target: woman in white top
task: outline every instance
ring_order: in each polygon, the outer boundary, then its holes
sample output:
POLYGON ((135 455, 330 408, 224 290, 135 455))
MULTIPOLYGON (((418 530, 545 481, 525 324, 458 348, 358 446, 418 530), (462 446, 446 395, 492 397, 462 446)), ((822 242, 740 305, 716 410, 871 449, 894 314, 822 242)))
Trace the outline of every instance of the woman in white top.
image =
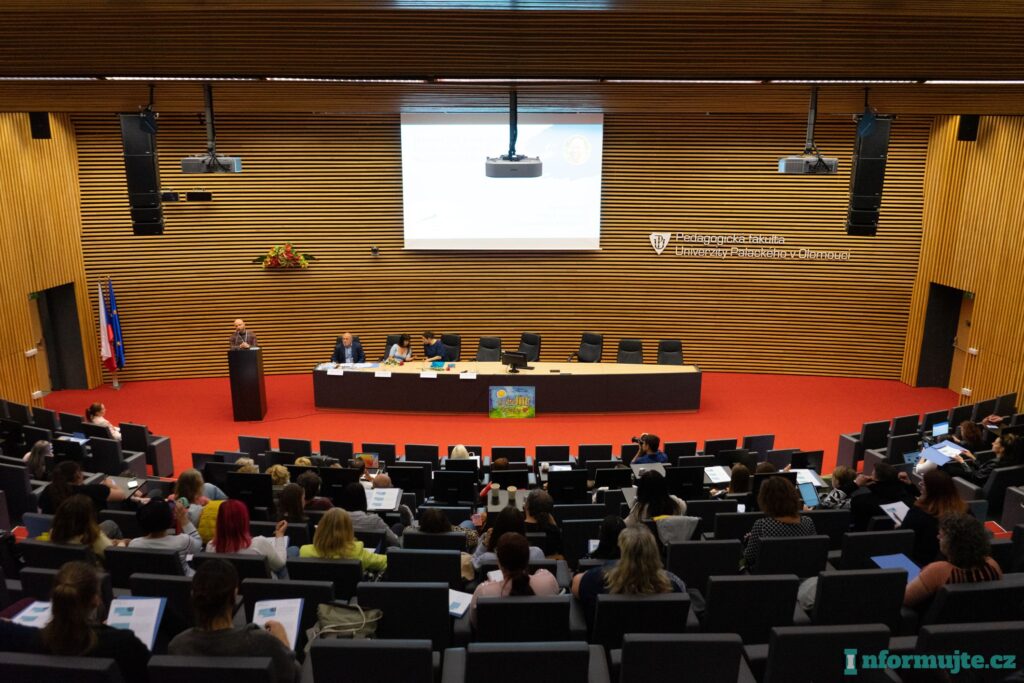
MULTIPOLYGON (((239 500, 230 499, 223 502, 218 509, 215 536, 207 545, 207 552, 250 554, 262 555, 266 557, 271 570, 276 573, 285 567, 287 552, 285 548, 276 544, 274 539, 261 536, 251 536, 249 528, 249 515, 247 507, 239 500)), ((283 520, 278 522, 275 531, 275 538, 282 538, 287 530, 287 522, 283 520)))
POLYGON ((411 346, 411 337, 406 334, 402 334, 398 343, 392 345, 389 351, 388 358, 403 362, 411 361, 413 357, 411 346))
POLYGON ((154 499, 137 510, 136 515, 144 536, 130 540, 127 546, 134 548, 174 550, 178 553, 185 576, 192 576, 194 572, 187 562, 187 557, 202 550, 202 541, 195 526, 189 519, 186 507, 182 504, 159 499, 154 499), (179 534, 169 535, 167 530, 175 528, 175 521, 181 530, 179 534))
POLYGON ((120 430, 111 423, 105 417, 105 405, 97 402, 90 405, 85 412, 85 422, 107 428, 111 434, 111 438, 120 442, 122 438, 120 430))

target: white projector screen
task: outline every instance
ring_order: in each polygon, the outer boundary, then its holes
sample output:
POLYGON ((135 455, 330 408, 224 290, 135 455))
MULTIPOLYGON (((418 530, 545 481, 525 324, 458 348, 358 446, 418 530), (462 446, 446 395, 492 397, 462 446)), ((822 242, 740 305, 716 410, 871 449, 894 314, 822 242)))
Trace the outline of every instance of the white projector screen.
POLYGON ((488 178, 485 174, 485 157, 497 157, 508 152, 509 133, 508 114, 403 114, 401 120, 402 162, 404 212, 404 247, 408 249, 494 250, 599 250, 603 124, 603 115, 553 114, 521 114, 518 118, 517 154, 540 158, 544 169, 540 178, 488 178))

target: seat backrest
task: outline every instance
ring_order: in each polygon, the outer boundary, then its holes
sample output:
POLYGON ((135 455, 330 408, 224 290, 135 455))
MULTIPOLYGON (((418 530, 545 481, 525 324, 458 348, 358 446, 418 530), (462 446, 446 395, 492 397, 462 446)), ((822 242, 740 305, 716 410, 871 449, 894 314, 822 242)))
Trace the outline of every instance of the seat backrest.
POLYGON ((32 492, 29 473, 25 467, 0 463, 0 489, 6 493, 8 510, 11 521, 17 523, 26 512, 35 512, 37 508, 37 502, 36 495, 32 492))
POLYGON ((270 683, 277 680, 273 667, 273 660, 269 657, 244 657, 156 655, 149 659, 148 670, 150 683, 179 683, 184 680, 194 683, 224 683, 228 681, 246 681, 246 683, 270 683))
POLYGON ((304 601, 299 626, 299 635, 295 650, 300 651, 305 647, 305 631, 313 626, 317 620, 317 609, 320 604, 328 604, 334 601, 335 597, 333 582, 327 581, 307 581, 292 579, 285 580, 273 579, 246 579, 241 584, 241 593, 243 597, 247 622, 253 621, 256 602, 267 600, 290 599, 300 598, 304 601))
POLYGON ((238 437, 238 450, 247 453, 250 457, 254 458, 272 449, 271 440, 269 437, 240 435, 238 437))
POLYGON ((742 539, 751 529, 755 521, 764 516, 762 512, 752 512, 734 513, 724 512, 716 515, 714 519, 714 540, 735 539, 742 539))
POLYGON ((454 589, 461 589, 463 582, 461 575, 461 559, 459 551, 449 550, 418 550, 390 548, 387 552, 387 581, 398 582, 421 581, 435 581, 444 582, 454 589))
POLYGON ((62 544, 31 539, 27 539, 17 544, 27 566, 54 569, 58 569, 67 562, 74 561, 89 561, 92 554, 89 547, 81 544, 62 544))
POLYGON ((487 681, 491 683, 522 683, 525 672, 557 672, 558 683, 587 683, 590 663, 591 650, 585 642, 562 642, 542 643, 536 642, 527 644, 471 643, 466 649, 466 660, 465 681, 487 681))
POLYGON ((601 461, 607 461, 612 459, 612 444, 580 444, 577 449, 577 464, 584 465, 592 460, 601 461))
POLYGON ((771 627, 792 625, 799 581, 795 575, 767 575, 763 576, 711 576, 708 580, 708 589, 706 595, 706 607, 703 630, 710 633, 738 633, 745 645, 768 642, 771 627))
POLYGON ((812 617, 815 624, 832 625, 878 623, 884 624, 895 632, 899 628, 904 595, 907 583, 907 572, 901 569, 861 569, 863 570, 825 571, 818 574, 816 594, 812 617))
POLYGON ((1006 489, 1024 484, 1024 464, 1010 467, 999 467, 992 470, 991 474, 982 489, 984 496, 989 502, 989 510, 994 517, 1002 512, 1006 489))
POLYGON ((354 559, 343 560, 312 558, 288 558, 287 563, 288 575, 290 579, 305 581, 329 582, 333 584, 336 598, 347 600, 355 595, 357 586, 362 577, 362 566, 360 560, 354 559))
POLYGON ((518 349, 518 352, 525 354, 528 362, 538 361, 540 357, 541 343, 541 336, 533 333, 522 333, 518 349))
POLYGON ((637 339, 621 339, 619 343, 617 355, 617 363, 643 364, 643 345, 641 340, 637 339))
POLYGON ((73 413, 59 412, 60 431, 71 434, 77 432, 81 432, 83 421, 82 415, 73 413))
POLYGON ((571 567, 575 566, 578 560, 588 553, 589 540, 599 538, 602 520, 605 515, 602 504, 600 515, 590 519, 570 519, 560 520, 562 535, 563 554, 571 567))
POLYGON ((890 424, 888 420, 883 421, 867 422, 862 425, 860 436, 860 440, 865 450, 870 449, 877 449, 886 447, 890 424))
POLYGON ((700 517, 701 522, 698 528, 698 533, 711 532, 714 530, 714 521, 716 514, 728 512, 734 513, 737 512, 737 505, 736 500, 716 499, 714 500, 693 500, 687 502, 686 516, 700 517))
POLYGON ((803 515, 809 517, 814 523, 817 533, 828 536, 830 540, 829 547, 834 550, 841 549, 844 535, 849 531, 851 523, 851 511, 847 508, 836 510, 818 509, 801 512, 803 515))
POLYGON ((37 406, 32 406, 32 422, 35 426, 52 431, 60 431, 60 425, 56 411, 37 406))
POLYGON ((815 576, 826 568, 830 539, 824 535, 800 537, 770 537, 761 539, 758 557, 753 573, 760 574, 794 574, 802 578, 815 576))
POLYGON ((379 608, 384 612, 375 637, 382 639, 430 639, 434 649, 439 651, 448 647, 451 641, 451 622, 448 597, 449 585, 445 583, 420 581, 404 582, 361 582, 357 589, 358 604, 364 608, 379 608))
MULTIPOLYGON (((861 625, 781 627, 771 629, 768 659, 763 683, 811 683, 817 681, 840 681, 844 679, 847 662, 845 653, 853 649, 860 653, 876 653, 887 648, 890 632, 886 626, 879 624, 861 625)), ((856 680, 882 681, 884 672, 879 670, 864 670, 859 672, 856 680)))
POLYGON ((232 553, 202 552, 194 555, 193 560, 196 570, 204 562, 209 560, 218 559, 231 562, 238 573, 240 581, 250 578, 271 578, 269 566, 265 557, 261 555, 232 553))
POLYGON ((545 642, 570 640, 569 617, 572 596, 568 595, 548 596, 485 597, 479 599, 476 606, 477 612, 476 641, 481 642, 545 642))
POLYGON ((135 512, 128 510, 119 510, 105 509, 98 512, 98 522, 101 523, 108 520, 113 521, 118 527, 122 534, 122 538, 136 538, 144 535, 135 512))
POLYGON ((705 440, 703 452, 706 455, 713 455, 723 450, 735 450, 737 446, 737 439, 731 438, 726 439, 717 439, 705 440))
POLYGON ((353 454, 353 442, 322 440, 319 442, 321 455, 337 459, 343 463, 351 458, 353 454))
POLYGON ((440 340, 447 350, 445 361, 456 362, 461 359, 461 335, 455 334, 442 334, 440 340))
POLYGON ((979 583, 947 584, 940 587, 929 608, 921 619, 921 625, 930 624, 969 623, 995 621, 1005 621, 1019 619, 1021 615, 1021 606, 1024 602, 1024 575, 1016 573, 1006 575, 1000 580, 979 583))
POLYGON ((476 360, 483 362, 495 362, 500 361, 502 347, 501 346, 501 337, 480 337, 476 354, 476 360))
POLYGON ((379 458, 386 461, 389 466, 394 464, 396 456, 396 445, 393 443, 380 443, 362 442, 362 452, 373 453, 377 453, 379 458))
POLYGON ((115 440, 108 438, 91 437, 88 442, 91 458, 91 468, 96 471, 111 475, 119 475, 124 469, 121 445, 115 440))
POLYGON ((553 508, 553 515, 556 521, 560 523, 571 520, 601 520, 605 515, 603 504, 585 503, 583 504, 556 504, 553 508))
POLYGON ((650 595, 601 594, 597 597, 591 641, 603 645, 607 650, 621 648, 623 634, 628 633, 644 632, 663 633, 682 633, 686 628, 690 607, 690 597, 685 593, 667 593, 650 595))
POLYGON ((425 509, 433 507, 442 510, 452 525, 459 525, 462 521, 470 520, 473 514, 473 508, 469 506, 445 506, 434 504, 422 504, 419 509, 420 515, 425 509))
POLYGON ((128 588, 130 584, 130 576, 135 573, 140 573, 166 575, 183 575, 183 568, 180 557, 175 550, 142 549, 138 548, 111 546, 104 553, 104 563, 112 578, 113 585, 118 588, 128 588))
POLYGON ((263 474, 236 472, 227 472, 223 489, 230 498, 241 500, 249 507, 250 511, 255 507, 265 507, 272 508, 274 503, 273 492, 273 482, 270 474, 263 474))
POLYGON ((120 683, 124 681, 117 663, 112 659, 103 658, 59 656, 5 652, 0 652, 0 677, 7 681, 34 681, 48 683, 56 683, 60 681, 73 680, 77 683, 120 683))
MULTIPOLYGON (((293 546, 300 547, 311 543, 312 535, 310 531, 310 524, 306 522, 290 522, 287 527, 285 534, 288 539, 288 545, 293 546)), ((265 536, 270 537, 274 536, 277 522, 267 521, 250 521, 250 532, 252 536, 265 536)))
POLYGON ((909 556, 913 554, 914 530, 888 530, 883 531, 847 532, 843 538, 841 557, 839 563, 838 569, 871 569, 878 567, 870 558, 874 556, 902 553, 909 556))
POLYGON ((127 422, 120 422, 119 427, 122 437, 122 447, 127 450, 146 453, 149 448, 149 433, 146 426, 127 422))
POLYGON ((137 573, 130 575, 129 586, 133 596, 154 597, 167 598, 161 623, 161 631, 166 624, 168 633, 176 634, 195 625, 195 616, 191 600, 192 577, 137 573))
POLYGON ((658 344, 657 359, 657 364, 674 365, 684 365, 684 359, 681 341, 677 339, 670 339, 668 340, 660 340, 658 344))
POLYGON ((539 462, 557 462, 562 463, 567 462, 571 462, 570 449, 569 445, 537 445, 535 448, 535 459, 539 462))
POLYGON ((408 462, 431 462, 431 470, 437 470, 440 466, 439 446, 430 444, 405 444, 405 460, 408 462))
POLYGON ((51 529, 53 524, 54 515, 32 512, 27 512, 22 515, 22 523, 28 532, 28 538, 36 538, 51 529))
MULTIPOLYGON (((1024 638, 1020 638, 1024 630, 1024 620, 982 623, 936 624, 923 626, 920 630, 915 651, 920 654, 948 654, 957 651, 974 653, 998 653, 1004 656, 1015 655, 1018 670, 1024 657, 1024 638)), ((1005 671, 984 680, 1003 680, 1005 671)))
POLYGON ((739 678, 740 661, 743 657, 743 644, 738 635, 725 633, 717 634, 678 634, 630 633, 623 636, 619 683, 646 683, 662 679, 666 671, 685 672, 687 680, 709 683, 735 683, 739 678))
POLYGON ((893 418, 891 428, 891 434, 896 435, 915 434, 919 433, 919 426, 920 414, 902 416, 893 418))
POLYGON ((357 681, 373 681, 377 683, 434 683, 431 640, 336 639, 317 639, 309 650, 314 683, 327 683, 338 680, 338 673, 344 671, 346 680, 357 681))
POLYGON ((40 440, 53 442, 54 438, 51 430, 35 425, 25 425, 21 428, 22 436, 28 449, 40 440))
POLYGON ((775 443, 775 434, 761 434, 759 435, 748 435, 743 437, 742 442, 742 448, 760 454, 765 454, 774 449, 775 443))
POLYGON ((687 587, 706 592, 708 577, 718 575, 726 576, 739 574, 740 561, 742 556, 742 542, 738 539, 720 539, 707 541, 689 541, 678 543, 672 543, 667 546, 667 570, 679 577, 687 587))
POLYGON ((577 356, 579 362, 600 362, 602 357, 603 349, 603 335, 589 332, 585 332, 582 336, 577 356))
POLYGON ((491 459, 506 458, 511 463, 517 462, 521 463, 526 462, 526 448, 519 446, 494 446, 491 450, 491 459))
POLYGON ((294 454, 295 458, 302 457, 312 457, 312 444, 311 440, 305 439, 280 437, 278 440, 279 450, 294 454))
POLYGON ((413 528, 407 528, 402 536, 402 547, 410 549, 449 550, 463 551, 466 547, 466 534, 458 532, 434 533, 425 533, 413 528))

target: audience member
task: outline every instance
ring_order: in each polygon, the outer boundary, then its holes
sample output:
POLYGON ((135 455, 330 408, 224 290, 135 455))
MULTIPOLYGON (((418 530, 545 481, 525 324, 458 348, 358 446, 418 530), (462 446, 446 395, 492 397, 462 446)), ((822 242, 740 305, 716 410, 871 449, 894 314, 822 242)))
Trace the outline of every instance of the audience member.
POLYGON ((311 458, 305 456, 301 456, 296 458, 293 464, 297 466, 309 467, 313 466, 311 458))
POLYGON ((723 497, 728 494, 741 494, 750 492, 751 472, 743 463, 737 463, 732 467, 731 472, 730 481, 728 485, 725 489, 718 489, 712 488, 710 492, 711 497, 723 497))
POLYGON ((978 463, 971 452, 952 457, 955 464, 946 464, 945 468, 949 469, 958 465, 958 469, 949 473, 955 476, 961 476, 980 486, 984 486, 994 469, 1024 465, 1024 440, 1012 434, 1007 434, 996 439, 992 447, 995 457, 990 459, 983 463, 978 463))
MULTIPOLYGON (((473 556, 473 562, 474 568, 479 569, 482 565, 497 562, 496 549, 502 535, 506 533, 517 533, 525 536, 526 532, 524 514, 514 507, 507 506, 494 516, 492 527, 483 534, 473 556)), ((530 546, 530 561, 544 560, 544 554, 541 548, 534 546, 530 546)))
POLYGON ((545 491, 541 489, 533 489, 528 495, 524 503, 525 525, 526 532, 543 532, 546 536, 546 549, 548 556, 561 556, 563 552, 562 534, 552 514, 554 505, 552 497, 545 491))
POLYGON ((120 538, 120 530, 113 521, 105 521, 102 529, 98 523, 96 512, 90 500, 85 495, 75 494, 64 500, 55 512, 51 530, 41 535, 39 540, 47 540, 55 543, 83 545, 89 547, 97 563, 102 564, 104 560, 104 551, 114 543, 111 538, 120 538))
POLYGON ((181 561, 184 574, 189 577, 194 573, 187 561, 189 556, 202 550, 202 541, 196 528, 188 516, 187 508, 181 503, 155 499, 137 509, 136 516, 144 535, 129 541, 128 546, 132 548, 173 550, 177 552, 181 561), (180 531, 171 536, 168 531, 175 528, 180 531))
POLYGON ((387 555, 378 554, 364 548, 364 544, 355 538, 351 518, 348 512, 340 507, 327 510, 317 526, 312 544, 302 546, 299 551, 300 557, 331 559, 360 559, 364 571, 380 572, 387 568, 387 555))
POLYGON ((983 427, 979 424, 969 420, 965 420, 960 424, 958 432, 952 439, 971 452, 978 452, 987 450, 988 444, 983 427))
POLYGON ((831 488, 828 493, 820 497, 820 507, 826 509, 845 509, 850 507, 850 495, 858 488, 855 482, 856 476, 856 471, 848 466, 840 465, 833 470, 831 477, 831 488))
POLYGON ((113 628, 100 623, 95 616, 102 603, 99 574, 95 568, 84 562, 68 562, 61 567, 55 578, 50 600, 52 620, 38 632, 42 651, 48 654, 62 656, 79 656, 114 659, 124 680, 141 683, 148 680, 147 668, 150 652, 131 630, 113 628))
POLYGON ((757 464, 755 468, 755 474, 766 474, 778 472, 778 467, 772 463, 767 461, 762 461, 757 464))
POLYGON ((767 478, 761 485, 757 498, 759 508, 765 516, 756 520, 744 540, 743 559, 748 570, 756 565, 762 539, 772 537, 810 536, 816 533, 813 520, 800 514, 802 502, 793 483, 781 475, 767 478))
POLYGON ((265 473, 270 475, 272 480, 272 485, 276 487, 282 487, 290 482, 290 475, 288 470, 283 465, 277 464, 266 469, 265 473))
POLYGON ((237 459, 235 463, 237 467, 236 472, 251 474, 259 474, 260 472, 258 467, 253 459, 249 457, 242 457, 237 459))
MULTIPOLYGON (((257 536, 253 537, 250 532, 250 517, 246 505, 239 500, 229 499, 221 504, 218 511, 214 538, 207 544, 207 552, 264 555, 272 572, 278 573, 284 568, 287 556, 286 550, 282 549, 269 537, 257 536)), ((281 520, 275 527, 275 537, 280 538, 286 535, 287 523, 281 520)))
POLYGON ((349 513, 353 531, 359 531, 380 533, 384 534, 385 547, 399 547, 399 540, 397 535, 378 514, 368 512, 367 497, 366 491, 360 483, 352 483, 345 486, 339 499, 339 505, 349 513))
POLYGON ((965 514, 968 509, 967 504, 961 499, 950 475, 943 471, 937 469, 925 473, 922 480, 922 494, 910 508, 900 525, 900 529, 909 529, 915 532, 914 547, 911 558, 917 564, 922 566, 938 559, 939 547, 938 539, 939 521, 946 514, 965 514))
POLYGON ((432 534, 456 532, 465 534, 466 538, 465 551, 471 553, 476 549, 479 541, 479 535, 475 529, 471 529, 461 526, 452 525, 446 513, 442 509, 435 507, 426 507, 421 510, 418 528, 419 532, 432 534))
MULTIPOLYGON (((509 462, 507 458, 501 457, 491 460, 490 472, 509 470, 509 462)), ((481 501, 485 500, 491 489, 489 483, 488 485, 484 485, 479 495, 481 501)))
POLYGON ((219 560, 205 561, 197 571, 192 582, 192 601, 196 616, 197 626, 180 633, 168 644, 168 653, 177 656, 208 656, 271 657, 274 683, 297 683, 300 679, 300 670, 283 625, 275 620, 269 620, 263 629, 251 623, 240 626, 235 625, 234 618, 237 602, 239 582, 237 571, 231 563, 219 560))
POLYGON ((213 500, 225 500, 229 497, 225 492, 215 485, 204 481, 201 473, 197 469, 191 468, 183 471, 176 481, 173 494, 167 498, 171 500, 184 498, 190 506, 195 504, 202 506, 213 500))
POLYGON ((30 478, 35 480, 44 481, 48 479, 47 472, 47 465, 48 459, 53 457, 52 445, 49 441, 43 440, 37 440, 30 451, 23 456, 23 460, 29 473, 30 478))
POLYGON ((120 430, 105 418, 105 404, 94 402, 85 410, 85 422, 91 424, 107 428, 110 434, 110 438, 120 442, 122 439, 120 430))
POLYGON ((546 596, 559 595, 560 588, 554 576, 545 569, 539 569, 531 575, 528 570, 530 557, 530 546, 525 536, 515 533, 506 533, 501 538, 496 549, 498 565, 503 577, 500 581, 487 580, 479 584, 473 594, 470 609, 471 624, 475 627, 477 620, 476 610, 478 599, 482 597, 523 596, 537 595, 546 596))
POLYGON ((333 502, 328 498, 319 496, 322 481, 317 473, 310 471, 302 473, 296 480, 299 485, 303 487, 305 494, 305 506, 307 510, 327 510, 333 507, 333 502))
POLYGON ((88 496, 97 511, 107 508, 105 503, 125 500, 129 495, 111 479, 107 477, 101 484, 85 484, 81 466, 75 461, 63 461, 54 468, 51 477, 51 482, 39 496, 39 508, 45 514, 54 514, 58 506, 68 497, 78 494, 88 496))
POLYGON ((618 515, 607 515, 601 523, 598 539, 598 546, 585 557, 590 559, 613 560, 619 559, 620 553, 618 542, 618 537, 626 525, 623 519, 618 515))
POLYGON ((454 445, 448 457, 455 460, 466 459, 470 457, 469 453, 466 447, 461 444, 454 445))
POLYGON ((597 595, 605 593, 639 595, 686 591, 685 584, 677 577, 664 569, 655 537, 646 526, 626 526, 618 536, 620 559, 613 564, 593 568, 584 573, 575 575, 572 584, 572 592, 581 602, 589 624, 593 623, 597 595))
POLYGON ((277 519, 292 523, 309 523, 309 518, 305 512, 306 507, 305 494, 303 487, 296 483, 287 483, 281 490, 276 505, 277 519))
POLYGON ((630 464, 639 464, 668 463, 668 458, 666 454, 660 450, 660 439, 657 435, 644 433, 639 438, 639 443, 637 453, 630 464))
POLYGON ((988 536, 982 523, 969 514, 946 514, 939 522, 938 542, 940 550, 946 559, 933 562, 923 567, 919 575, 907 585, 904 601, 904 606, 923 608, 930 600, 942 585, 984 582, 1002 579, 1002 570, 991 556, 988 536))
POLYGON ((637 479, 636 498, 627 518, 627 523, 637 523, 657 519, 664 516, 683 515, 686 511, 686 503, 677 497, 669 493, 666 477, 655 471, 646 471, 637 479))
POLYGON ((899 501, 911 507, 918 494, 917 489, 910 483, 909 476, 903 472, 899 472, 889 463, 881 462, 876 464, 873 476, 858 475, 855 481, 858 487, 850 496, 850 507, 853 527, 853 531, 865 531, 872 517, 885 514, 879 506, 899 501))

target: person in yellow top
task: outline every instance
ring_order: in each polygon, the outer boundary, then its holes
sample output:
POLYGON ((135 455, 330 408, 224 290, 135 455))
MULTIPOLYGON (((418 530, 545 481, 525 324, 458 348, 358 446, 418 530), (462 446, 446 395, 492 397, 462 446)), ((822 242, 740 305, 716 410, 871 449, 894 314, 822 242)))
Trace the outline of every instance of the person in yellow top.
POLYGON ((342 559, 360 559, 364 571, 384 571, 387 566, 387 557, 364 548, 363 542, 355 539, 351 518, 348 512, 341 508, 335 507, 325 513, 317 526, 312 544, 300 546, 299 556, 305 558, 342 559))

